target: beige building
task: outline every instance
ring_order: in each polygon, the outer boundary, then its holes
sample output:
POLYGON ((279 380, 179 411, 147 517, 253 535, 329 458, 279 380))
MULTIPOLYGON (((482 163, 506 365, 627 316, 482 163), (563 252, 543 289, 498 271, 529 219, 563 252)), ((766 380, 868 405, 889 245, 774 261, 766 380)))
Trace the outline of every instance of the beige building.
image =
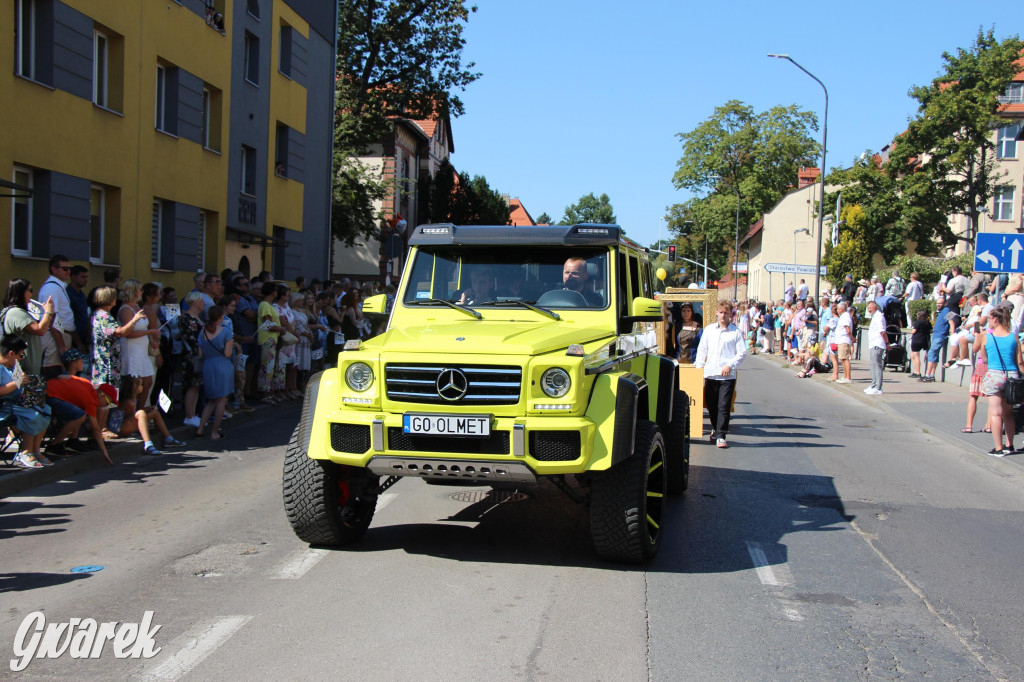
MULTIPOLYGON (((805 279, 812 296, 815 289, 814 267, 816 259, 815 254, 818 242, 818 222, 814 210, 820 191, 818 180, 821 172, 816 168, 802 168, 799 175, 798 188, 788 193, 757 222, 752 225, 747 235, 741 242, 741 249, 745 247, 748 251, 747 297, 763 301, 782 299, 786 284, 792 281, 798 289, 801 278, 805 279), (794 266, 807 266, 804 273, 793 273, 794 266), (768 272, 766 265, 775 270, 789 268, 789 272, 768 272)), ((824 255, 825 242, 831 235, 831 216, 826 216, 821 254, 824 255)), ((822 278, 822 291, 832 284, 822 278)))

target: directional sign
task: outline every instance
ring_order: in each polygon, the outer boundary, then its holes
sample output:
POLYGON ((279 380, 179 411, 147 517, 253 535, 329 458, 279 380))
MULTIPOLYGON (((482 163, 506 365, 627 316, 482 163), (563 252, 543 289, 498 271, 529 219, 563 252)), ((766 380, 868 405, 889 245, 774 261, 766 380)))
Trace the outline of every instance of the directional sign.
MULTIPOLYGON (((800 274, 813 275, 815 271, 815 265, 804 265, 781 263, 767 263, 764 267, 767 272, 772 273, 776 272, 800 274)), ((826 266, 820 266, 820 275, 824 276, 828 273, 826 266)))
POLYGON ((981 233, 976 236, 974 271, 996 273, 1017 273, 1024 272, 1024 257, 1020 256, 1024 248, 1024 237, 1018 234, 981 233))

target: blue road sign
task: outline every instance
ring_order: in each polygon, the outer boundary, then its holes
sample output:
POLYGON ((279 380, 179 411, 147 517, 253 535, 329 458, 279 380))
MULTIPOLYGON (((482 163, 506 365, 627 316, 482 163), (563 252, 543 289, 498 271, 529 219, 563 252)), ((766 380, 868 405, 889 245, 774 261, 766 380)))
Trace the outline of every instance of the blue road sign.
POLYGON ((976 236, 974 271, 993 273, 1017 273, 1024 272, 1024 258, 1021 254, 1024 249, 1024 237, 1018 234, 980 233, 976 236))

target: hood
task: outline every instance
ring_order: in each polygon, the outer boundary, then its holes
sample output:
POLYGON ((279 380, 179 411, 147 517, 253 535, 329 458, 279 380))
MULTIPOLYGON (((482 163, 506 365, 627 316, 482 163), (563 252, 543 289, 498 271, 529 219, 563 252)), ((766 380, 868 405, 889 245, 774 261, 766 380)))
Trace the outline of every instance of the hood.
POLYGON ((570 321, 555 321, 531 322, 500 320, 490 320, 486 319, 478 321, 469 319, 452 322, 447 321, 389 329, 381 340, 382 348, 389 352, 472 354, 537 355, 563 348, 573 343, 585 344, 611 335, 606 328, 584 326, 570 321))

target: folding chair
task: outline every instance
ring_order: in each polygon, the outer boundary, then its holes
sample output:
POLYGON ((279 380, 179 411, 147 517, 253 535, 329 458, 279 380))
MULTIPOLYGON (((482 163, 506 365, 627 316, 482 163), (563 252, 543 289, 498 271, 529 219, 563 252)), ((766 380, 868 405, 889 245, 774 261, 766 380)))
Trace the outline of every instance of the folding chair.
POLYGON ((14 466, 13 457, 20 451, 21 443, 21 436, 12 428, 16 422, 16 417, 12 414, 0 420, 0 456, 0 460, 5 461, 8 466, 14 466))

